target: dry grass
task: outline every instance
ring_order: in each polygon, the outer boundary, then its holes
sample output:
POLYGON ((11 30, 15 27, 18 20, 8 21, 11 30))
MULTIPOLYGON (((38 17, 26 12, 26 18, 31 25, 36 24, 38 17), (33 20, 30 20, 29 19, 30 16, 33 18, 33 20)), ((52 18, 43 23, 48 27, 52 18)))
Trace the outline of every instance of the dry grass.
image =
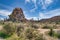
POLYGON ((56 37, 55 39, 54 37, 50 37, 49 35, 46 34, 50 31, 50 28, 53 28, 54 31, 56 32, 60 30, 60 24, 56 24, 56 23, 40 23, 38 22, 38 23, 32 23, 32 22, 20 22, 19 24, 18 22, 4 22, 4 24, 0 25, 1 27, 0 30, 4 31, 6 33, 10 34, 12 32, 13 34, 9 38, 6 38, 7 40, 40 40, 40 39, 45 40, 46 39, 46 40, 52 40, 53 39, 53 40, 57 40, 58 38, 56 37), (43 34, 43 37, 40 34, 43 34), (28 31, 29 28, 29 32, 25 32, 28 31), (10 32, 6 30, 10 30, 10 32), (7 27, 8 29, 4 28, 7 27), (30 34, 30 32, 32 33, 30 34), (36 35, 37 33, 38 35, 36 35), (29 36, 28 38, 27 36, 29 36), (9 25, 11 25, 9 26, 9 25), (6 26, 4 27, 4 26, 6 26), (14 30, 12 31, 12 30, 14 30), (37 36, 35 37, 35 36, 37 36), (47 29, 48 28, 48 29, 47 29), (34 35, 35 35, 35 36, 34 35), (39 35, 40 35, 40 36, 39 35), (42 38, 41 37, 42 37, 42 38), (36 39, 35 39, 36 38, 36 39), (40 38, 40 39, 39 38, 40 38))

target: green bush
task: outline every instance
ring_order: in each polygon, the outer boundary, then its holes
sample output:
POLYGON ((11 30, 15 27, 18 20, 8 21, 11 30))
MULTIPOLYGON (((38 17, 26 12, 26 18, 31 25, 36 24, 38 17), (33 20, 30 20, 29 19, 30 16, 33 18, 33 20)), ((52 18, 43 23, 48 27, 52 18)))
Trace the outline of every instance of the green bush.
POLYGON ((6 34, 11 35, 16 31, 16 29, 14 25, 12 24, 6 24, 3 28, 3 30, 6 34))
POLYGON ((22 32, 24 31, 24 27, 21 25, 20 25, 16 27, 16 32, 19 37, 21 33, 22 32))
POLYGON ((51 27, 46 25, 42 28, 45 29, 50 29, 51 27))
POLYGON ((11 35, 8 39, 7 37, 6 40, 19 40, 19 37, 15 34, 11 35))
POLYGON ((40 28, 35 24, 32 24, 31 27, 35 29, 36 29, 40 28))
POLYGON ((32 39, 33 37, 33 33, 32 33, 34 30, 30 28, 27 28, 25 32, 26 38, 28 39, 32 39))
POLYGON ((54 36, 54 32, 52 28, 51 28, 49 33, 47 33, 51 36, 54 36))
POLYGON ((59 38, 60 40, 60 34, 57 34, 57 38, 59 38))
POLYGON ((50 32, 48 34, 51 36, 56 37, 60 39, 60 33, 57 33, 52 30, 54 29, 50 29, 50 32))
POLYGON ((0 37, 5 38, 7 38, 11 36, 12 35, 9 35, 3 32, 0 32, 0 37))
POLYGON ((36 40, 46 40, 44 39, 42 34, 38 34, 35 39, 36 40))
POLYGON ((45 40, 43 37, 43 35, 38 33, 38 31, 33 29, 34 28, 28 28, 26 31, 25 35, 27 39, 32 40, 45 40))
POLYGON ((60 33, 55 33, 54 36, 60 39, 60 33))

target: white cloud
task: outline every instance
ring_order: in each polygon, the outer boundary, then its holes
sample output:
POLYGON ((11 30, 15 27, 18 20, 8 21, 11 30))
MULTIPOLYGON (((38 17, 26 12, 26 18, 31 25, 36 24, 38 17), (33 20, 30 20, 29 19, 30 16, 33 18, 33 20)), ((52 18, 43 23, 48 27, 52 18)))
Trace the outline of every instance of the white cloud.
POLYGON ((46 9, 51 3, 53 3, 54 0, 39 0, 38 4, 42 6, 42 9, 46 9))
POLYGON ((40 0, 40 4, 44 10, 45 8, 46 10, 46 7, 44 3, 44 0, 40 0))
POLYGON ((34 19, 32 20, 38 20, 38 17, 27 17, 28 20, 34 19))
POLYGON ((25 3, 30 2, 30 0, 25 0, 25 3))
POLYGON ((51 3, 52 5, 53 1, 54 0, 45 0, 44 4, 45 6, 46 9, 51 3))
POLYGON ((26 19, 31 20, 31 19, 36 20, 38 20, 38 17, 32 17, 27 14, 27 11, 23 11, 26 19))
POLYGON ((36 3, 34 8, 29 11, 31 12, 35 12, 36 8, 37 10, 37 6, 36 3))
POLYGON ((57 10, 53 10, 48 12, 42 13, 40 11, 39 16, 39 18, 42 19, 47 18, 51 18, 51 17, 60 15, 60 9, 55 9, 57 10))
POLYGON ((29 18, 28 17, 27 11, 23 11, 23 12, 25 16, 25 18, 29 18))
POLYGON ((38 0, 29 0, 25 0, 25 3, 31 3, 31 1, 33 2, 35 7, 30 10, 30 12, 34 12, 37 8, 37 6, 36 1, 38 0))
POLYGON ((34 12, 37 8, 37 2, 36 4, 37 0, 32 0, 32 2, 33 2, 35 7, 34 8, 30 10, 30 12, 34 12))
POLYGON ((0 17, 1 21, 2 20, 7 17, 7 19, 9 14, 10 16, 11 12, 7 10, 0 10, 0 15, 5 17, 0 17))
POLYGON ((4 18, 0 17, 0 20, 4 20, 4 18))
POLYGON ((34 12, 36 12, 34 11, 38 8, 37 4, 39 4, 42 8, 43 9, 47 9, 48 6, 53 3, 53 0, 38 0, 38 3, 37 0, 32 0, 33 4, 34 2, 35 7, 29 11, 34 12))
POLYGON ((11 14, 11 12, 7 10, 0 10, 0 15, 7 16, 11 14))
POLYGON ((49 5, 50 4, 54 1, 52 0, 45 0, 45 4, 49 5))
POLYGON ((25 3, 33 1, 31 2, 36 3, 36 0, 25 0, 25 3))
POLYGON ((32 2, 36 4, 36 1, 38 0, 32 0, 32 2))

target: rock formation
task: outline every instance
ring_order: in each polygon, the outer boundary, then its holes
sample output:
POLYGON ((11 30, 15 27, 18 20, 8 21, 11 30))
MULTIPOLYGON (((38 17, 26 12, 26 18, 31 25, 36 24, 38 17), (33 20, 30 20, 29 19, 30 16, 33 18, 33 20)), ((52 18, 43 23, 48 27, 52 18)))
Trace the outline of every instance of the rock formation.
POLYGON ((23 15, 23 10, 20 8, 15 8, 12 13, 13 14, 9 15, 9 20, 14 21, 25 21, 26 20, 24 14, 23 15))

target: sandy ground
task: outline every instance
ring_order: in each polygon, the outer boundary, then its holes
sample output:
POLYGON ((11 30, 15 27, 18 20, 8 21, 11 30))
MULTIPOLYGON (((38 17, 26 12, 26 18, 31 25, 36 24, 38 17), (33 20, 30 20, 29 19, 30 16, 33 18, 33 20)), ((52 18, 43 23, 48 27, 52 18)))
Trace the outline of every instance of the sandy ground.
POLYGON ((2 24, 1 26, 0 24, 0 30, 4 29, 3 28, 2 24))
MULTIPOLYGON (((38 29, 39 32, 43 34, 46 32, 50 31, 50 29, 38 29)), ((55 31, 59 31, 60 29, 52 29, 55 31)))
MULTIPOLYGON (((0 24, 0 30, 4 29, 3 28, 2 24, 1 26, 0 24)), ((2 38, 0 38, 0 40, 5 40, 2 38)))
MULTIPOLYGON (((56 38, 54 38, 47 35, 45 33, 50 31, 50 29, 38 29, 39 32, 43 34, 45 39, 48 40, 59 40, 56 38)), ((55 31, 59 31, 60 29, 52 29, 55 31)))

